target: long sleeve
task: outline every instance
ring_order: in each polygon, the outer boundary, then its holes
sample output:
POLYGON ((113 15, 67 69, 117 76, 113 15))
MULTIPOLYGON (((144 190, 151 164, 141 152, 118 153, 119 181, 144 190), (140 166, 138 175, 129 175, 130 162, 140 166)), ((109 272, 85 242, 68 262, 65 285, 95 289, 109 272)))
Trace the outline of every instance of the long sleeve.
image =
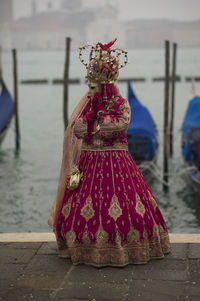
POLYGON ((85 138, 85 137, 87 134, 87 119, 83 117, 80 117, 74 125, 74 132, 77 138, 81 139, 85 138))
POLYGON ((106 138, 110 138, 116 136, 118 132, 123 132, 127 130, 129 125, 130 119, 130 107, 128 102, 126 99, 122 99, 122 100, 120 104, 117 109, 116 111, 115 106, 109 111, 111 112, 105 112, 103 113, 99 122, 100 130, 100 136, 106 138))

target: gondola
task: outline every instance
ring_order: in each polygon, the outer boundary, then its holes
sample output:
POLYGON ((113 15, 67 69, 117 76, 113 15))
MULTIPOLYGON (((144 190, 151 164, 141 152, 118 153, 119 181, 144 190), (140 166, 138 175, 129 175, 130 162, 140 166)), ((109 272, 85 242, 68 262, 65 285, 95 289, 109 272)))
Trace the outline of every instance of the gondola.
POLYGON ((12 117, 14 113, 14 102, 2 78, 0 78, 0 146, 5 136, 7 131, 9 127, 12 117))
POLYGON ((189 173, 190 179, 191 179, 193 184, 198 190, 200 193, 200 96, 196 93, 188 103, 188 107, 186 111, 182 126, 182 153, 184 160, 188 166, 190 166, 192 171, 189 173))
POLYGON ((135 94, 131 85, 130 81, 128 81, 128 100, 130 105, 131 111, 131 118, 129 127, 127 133, 128 148, 131 155, 138 166, 143 172, 150 170, 150 165, 156 161, 158 150, 158 135, 155 123, 147 107, 144 106, 138 99, 135 94))

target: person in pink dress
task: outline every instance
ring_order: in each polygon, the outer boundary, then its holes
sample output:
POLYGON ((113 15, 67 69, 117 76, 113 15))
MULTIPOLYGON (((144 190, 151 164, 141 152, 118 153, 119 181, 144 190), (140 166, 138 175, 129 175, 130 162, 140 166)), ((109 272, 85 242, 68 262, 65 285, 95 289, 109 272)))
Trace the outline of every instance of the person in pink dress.
POLYGON ((58 248, 58 256, 62 258, 71 258, 73 265, 84 264, 97 267, 110 266, 122 267, 131 264, 145 264, 151 259, 160 259, 170 252, 169 237, 167 227, 157 203, 141 172, 129 153, 126 135, 130 120, 130 109, 128 101, 122 97, 115 83, 120 69, 127 64, 127 52, 112 48, 114 41, 104 45, 100 43, 90 47, 89 63, 85 63, 81 53, 88 46, 80 47, 80 60, 86 66, 89 90, 79 103, 72 114, 69 124, 66 130, 63 145, 63 157, 57 194, 47 223, 52 227, 56 237, 58 248), (120 65, 120 56, 124 56, 124 63, 120 65))

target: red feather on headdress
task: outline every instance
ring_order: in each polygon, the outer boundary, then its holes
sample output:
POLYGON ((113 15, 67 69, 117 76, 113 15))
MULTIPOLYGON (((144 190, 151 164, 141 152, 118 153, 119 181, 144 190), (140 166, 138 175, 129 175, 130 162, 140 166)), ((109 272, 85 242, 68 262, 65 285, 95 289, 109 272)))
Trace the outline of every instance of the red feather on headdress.
POLYGON ((107 50, 116 42, 117 38, 114 38, 116 39, 112 41, 107 44, 104 44, 104 45, 101 43, 97 43, 96 47, 97 46, 99 46, 103 49, 102 50, 106 51, 107 50))
POLYGON ((115 38, 115 40, 108 43, 109 44, 104 44, 103 46, 103 50, 107 51, 105 50, 107 50, 116 42, 117 38, 115 38))

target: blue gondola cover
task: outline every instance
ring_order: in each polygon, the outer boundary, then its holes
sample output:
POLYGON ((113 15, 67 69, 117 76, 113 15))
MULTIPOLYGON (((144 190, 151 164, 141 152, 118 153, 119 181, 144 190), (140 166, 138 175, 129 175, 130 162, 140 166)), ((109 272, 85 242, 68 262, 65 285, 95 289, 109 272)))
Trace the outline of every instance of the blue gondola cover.
POLYGON ((191 99, 188 105, 184 119, 182 127, 182 134, 183 140, 182 153, 186 161, 189 161, 198 167, 200 167, 200 153, 199 155, 200 149, 199 151, 200 145, 200 98, 199 96, 195 96, 195 97, 191 99))
POLYGON ((129 80, 128 82, 128 98, 131 110, 131 118, 129 127, 127 132, 127 136, 129 145, 129 149, 130 153, 132 153, 131 144, 131 139, 135 136, 144 137, 148 140, 146 147, 145 160, 151 160, 155 155, 157 151, 158 142, 153 119, 148 109, 140 103, 140 102, 137 98, 131 86, 131 84, 129 80))
POLYGON ((12 98, 10 94, 4 85, 3 83, 2 88, 3 86, 2 92, 0 95, 0 133, 2 132, 7 125, 12 116, 12 115, 14 111, 14 103, 12 98))
POLYGON ((184 136, 188 130, 194 127, 196 127, 200 126, 200 98, 199 96, 195 96, 192 100, 190 100, 184 119, 182 127, 182 132, 184 136))
POLYGON ((194 181, 199 184, 200 184, 200 170, 199 172, 192 174, 192 177, 193 181, 194 181))

